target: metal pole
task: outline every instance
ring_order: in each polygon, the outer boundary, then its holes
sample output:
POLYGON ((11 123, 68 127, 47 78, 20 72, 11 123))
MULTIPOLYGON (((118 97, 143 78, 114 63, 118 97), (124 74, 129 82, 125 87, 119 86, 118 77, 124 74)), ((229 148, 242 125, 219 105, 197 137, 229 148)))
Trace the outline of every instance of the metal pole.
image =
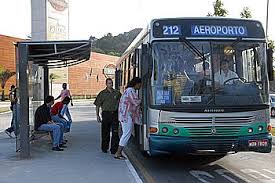
POLYGON ((44 78, 43 76, 44 82, 44 98, 43 96, 45 102, 46 97, 49 95, 49 70, 47 66, 45 66, 44 69, 43 73, 44 71, 44 78))
POLYGON ((267 0, 267 4, 266 17, 266 37, 268 37, 268 25, 269 11, 269 0, 267 0))
POLYGON ((29 158, 30 158, 30 153, 29 132, 29 105, 28 84, 28 75, 27 71, 28 67, 28 46, 25 44, 18 43, 19 57, 19 101, 20 109, 19 107, 20 128, 19 126, 20 134, 20 158, 24 159, 29 158))
POLYGON ((68 32, 67 38, 69 41, 70 37, 70 1, 69 0, 67 1, 68 3, 68 21, 67 34, 68 32))

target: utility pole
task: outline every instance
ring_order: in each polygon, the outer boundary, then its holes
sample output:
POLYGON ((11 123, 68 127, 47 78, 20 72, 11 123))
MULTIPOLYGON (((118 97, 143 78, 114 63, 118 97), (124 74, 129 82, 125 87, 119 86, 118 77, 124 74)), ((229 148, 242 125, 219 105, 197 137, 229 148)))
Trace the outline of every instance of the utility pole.
POLYGON ((268 25, 269 11, 269 0, 267 0, 267 4, 266 15, 266 37, 268 37, 268 25))

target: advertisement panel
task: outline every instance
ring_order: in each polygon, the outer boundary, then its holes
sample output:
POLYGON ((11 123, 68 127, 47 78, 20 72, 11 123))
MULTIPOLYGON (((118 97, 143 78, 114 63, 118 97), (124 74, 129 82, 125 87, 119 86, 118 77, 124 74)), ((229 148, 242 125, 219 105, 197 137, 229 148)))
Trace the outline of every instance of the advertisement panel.
MULTIPOLYGON (((67 0, 47 0, 47 40, 68 40, 69 26, 69 1, 67 0)), ((55 83, 59 83, 59 84, 68 82, 68 68, 63 68, 59 69, 51 69, 49 74, 52 76, 54 75, 56 77, 51 82, 55 83)), ((60 90, 61 87, 57 89, 60 90)))
POLYGON ((69 11, 69 7, 68 0, 47 0, 47 40, 67 40, 68 38, 68 25, 69 15, 68 17, 69 11))

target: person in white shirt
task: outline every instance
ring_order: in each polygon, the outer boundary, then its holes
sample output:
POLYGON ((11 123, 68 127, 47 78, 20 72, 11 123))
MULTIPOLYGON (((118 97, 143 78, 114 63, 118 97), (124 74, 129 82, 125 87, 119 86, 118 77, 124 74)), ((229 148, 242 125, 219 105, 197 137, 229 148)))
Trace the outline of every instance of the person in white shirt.
MULTIPOLYGON (((236 78, 236 79, 240 77, 234 72, 229 69, 229 61, 225 59, 221 61, 221 67, 220 71, 216 72, 214 75, 215 82, 222 86, 225 84, 225 81, 230 80, 228 79, 236 78)), ((233 84, 233 81, 235 80, 231 80, 227 82, 226 83, 227 84, 233 84)))

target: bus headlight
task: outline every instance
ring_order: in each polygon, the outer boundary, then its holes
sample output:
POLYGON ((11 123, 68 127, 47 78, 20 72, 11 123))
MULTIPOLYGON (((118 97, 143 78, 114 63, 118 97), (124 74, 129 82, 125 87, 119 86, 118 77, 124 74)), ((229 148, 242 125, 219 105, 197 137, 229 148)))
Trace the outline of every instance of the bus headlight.
POLYGON ((162 130, 163 133, 167 133, 168 132, 168 128, 167 127, 163 127, 162 130))
POLYGON ((258 129, 258 131, 263 131, 263 126, 259 126, 258 129))
POLYGON ((248 133, 252 133, 253 132, 253 128, 249 128, 248 131, 248 133))
POLYGON ((179 129, 176 128, 173 130, 174 134, 178 134, 179 133, 179 129))

